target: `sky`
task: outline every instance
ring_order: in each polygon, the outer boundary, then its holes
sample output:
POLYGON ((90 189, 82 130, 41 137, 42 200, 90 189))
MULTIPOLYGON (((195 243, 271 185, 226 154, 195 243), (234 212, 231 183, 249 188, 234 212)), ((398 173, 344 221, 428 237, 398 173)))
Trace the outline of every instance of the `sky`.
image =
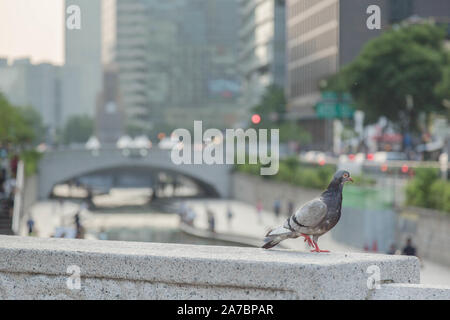
POLYGON ((19 58, 30 57, 32 63, 49 62, 59 65, 64 63, 64 0, 0 0, 0 58, 8 58, 9 60, 19 58))

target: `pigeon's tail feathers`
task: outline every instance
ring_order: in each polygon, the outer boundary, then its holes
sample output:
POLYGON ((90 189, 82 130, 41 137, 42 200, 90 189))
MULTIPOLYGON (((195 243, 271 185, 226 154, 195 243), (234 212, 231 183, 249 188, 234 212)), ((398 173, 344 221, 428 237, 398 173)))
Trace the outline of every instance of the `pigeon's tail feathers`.
POLYGON ((285 226, 278 226, 278 227, 270 229, 265 236, 265 237, 276 236, 280 236, 290 234, 292 233, 292 230, 289 229, 284 227, 285 226))
POLYGON ((262 248, 267 249, 271 248, 275 246, 282 241, 280 240, 282 239, 275 239, 271 240, 267 238, 265 238, 264 241, 265 241, 262 247, 262 248))
POLYGON ((270 230, 266 235, 264 239, 264 243, 262 247, 263 248, 268 249, 273 247, 280 243, 282 241, 286 239, 291 237, 293 232, 292 231, 281 226, 270 230))

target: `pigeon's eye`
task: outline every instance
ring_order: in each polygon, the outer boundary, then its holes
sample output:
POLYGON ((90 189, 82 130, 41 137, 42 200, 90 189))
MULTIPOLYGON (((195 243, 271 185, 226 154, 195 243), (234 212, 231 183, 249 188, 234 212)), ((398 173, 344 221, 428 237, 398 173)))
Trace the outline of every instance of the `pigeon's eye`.
POLYGON ((349 177, 347 176, 349 175, 345 173, 343 176, 345 178, 349 177))

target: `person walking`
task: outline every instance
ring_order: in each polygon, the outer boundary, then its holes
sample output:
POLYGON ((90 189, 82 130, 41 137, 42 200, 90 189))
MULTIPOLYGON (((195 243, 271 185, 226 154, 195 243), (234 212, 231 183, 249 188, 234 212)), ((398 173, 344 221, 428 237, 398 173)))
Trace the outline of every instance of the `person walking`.
POLYGON ((184 222, 190 226, 193 226, 195 221, 196 215, 195 211, 189 206, 188 208, 187 206, 187 211, 185 216, 185 220, 184 222))
POLYGON ((178 214, 180 218, 180 222, 185 222, 188 209, 187 205, 185 201, 182 201, 179 206, 178 209, 178 214))
POLYGON ((10 217, 12 218, 14 209, 14 205, 16 189, 16 179, 13 177, 9 179, 4 183, 4 191, 6 198, 7 209, 10 217))
POLYGON ((228 204, 227 206, 227 210, 226 215, 227 216, 228 228, 231 229, 232 221, 233 217, 233 213, 231 207, 232 206, 228 204))
POLYGON ((10 166, 11 174, 13 178, 16 178, 17 174, 18 165, 19 161, 19 158, 17 154, 14 154, 10 161, 10 166))
POLYGON ((277 198, 274 202, 274 203, 273 207, 276 218, 278 219, 280 214, 281 208, 281 201, 278 199, 277 198))
POLYGON ((104 228, 101 228, 98 234, 98 239, 101 240, 107 240, 108 238, 108 236, 104 228))
POLYGON ((289 217, 293 215, 292 214, 294 213, 294 203, 293 201, 289 201, 288 204, 288 215, 289 217))
POLYGON ((403 249, 402 252, 403 255, 413 256, 417 256, 417 252, 416 248, 412 245, 412 240, 411 238, 407 238, 406 245, 403 249))
POLYGON ((34 221, 32 217, 30 216, 28 220, 27 220, 28 236, 31 236, 34 230, 33 230, 35 222, 34 221))
POLYGON ((74 220, 77 231, 78 230, 82 227, 80 219, 80 212, 77 212, 74 217, 74 220))
POLYGON ((85 232, 84 228, 81 223, 80 211, 79 211, 75 214, 74 219, 76 230, 76 238, 79 239, 84 239, 84 236, 85 232))
POLYGON ((6 169, 7 168, 0 165, 0 194, 3 195, 4 195, 5 192, 4 185, 6 181, 7 174, 6 169))
POLYGON ((262 221, 262 204, 261 200, 258 199, 256 205, 256 209, 258 220, 258 221, 261 225, 262 221))
POLYGON ((385 253, 389 255, 393 255, 397 254, 397 249, 395 244, 393 243, 392 243, 389 248, 389 250, 385 253))
POLYGON ((214 233, 215 231, 215 220, 214 213, 208 207, 207 211, 208 223, 208 227, 209 231, 214 233))

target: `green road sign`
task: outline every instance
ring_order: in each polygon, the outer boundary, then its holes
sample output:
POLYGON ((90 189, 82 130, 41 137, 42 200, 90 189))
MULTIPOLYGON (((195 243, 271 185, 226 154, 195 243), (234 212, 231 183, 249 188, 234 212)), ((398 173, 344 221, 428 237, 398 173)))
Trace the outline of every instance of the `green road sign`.
POLYGON ((352 106, 352 100, 350 94, 346 93, 339 95, 334 92, 323 92, 321 101, 316 104, 315 109, 316 113, 319 118, 333 119, 334 118, 352 118, 354 113, 354 109, 352 106))
POLYGON ((329 91, 326 91, 321 93, 322 100, 337 100, 339 98, 337 93, 329 91))

